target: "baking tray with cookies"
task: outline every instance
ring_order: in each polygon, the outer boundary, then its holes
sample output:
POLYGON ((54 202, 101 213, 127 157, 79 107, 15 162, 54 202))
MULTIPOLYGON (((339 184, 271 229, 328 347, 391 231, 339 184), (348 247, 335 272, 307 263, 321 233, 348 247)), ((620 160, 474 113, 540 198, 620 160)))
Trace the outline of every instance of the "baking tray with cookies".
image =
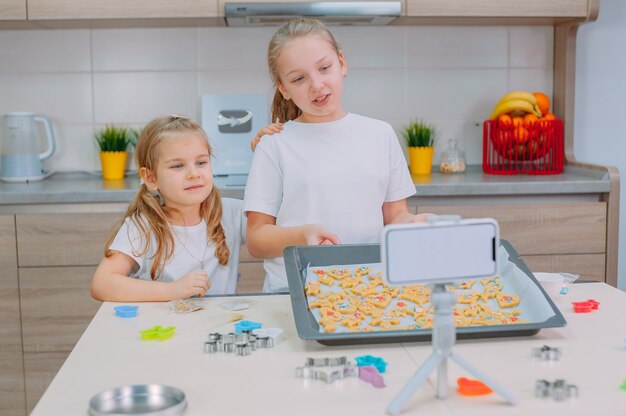
MULTIPOLYGON (((328 246, 292 246, 285 249, 284 255, 291 302, 298 335, 305 340, 314 340, 325 345, 342 345, 396 342, 431 341, 433 308, 429 301, 430 287, 423 285, 390 286, 384 279, 379 244, 328 246)), ((463 280, 446 285, 457 297, 457 304, 452 308, 458 339, 535 335, 543 328, 560 327, 567 325, 565 319, 510 243, 501 239, 498 254, 498 274, 485 279, 463 280)))

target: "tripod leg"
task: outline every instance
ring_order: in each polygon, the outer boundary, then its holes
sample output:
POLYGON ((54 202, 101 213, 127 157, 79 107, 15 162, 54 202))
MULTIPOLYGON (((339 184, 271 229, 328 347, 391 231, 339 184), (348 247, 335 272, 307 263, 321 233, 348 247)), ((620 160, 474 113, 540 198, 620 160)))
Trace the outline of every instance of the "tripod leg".
POLYGON ((451 359, 461 367, 467 371, 475 377, 483 382, 494 391, 500 395, 512 405, 517 404, 517 398, 511 393, 507 390, 500 386, 479 370, 471 365, 470 363, 458 355, 451 351, 449 358, 451 359))
POLYGON ((432 353, 429 357, 415 373, 408 382, 387 407, 386 414, 394 416, 399 414, 405 404, 418 387, 425 381, 431 371, 445 359, 442 356, 436 353, 432 353))
POLYGON ((437 391, 437 398, 442 399, 446 399, 448 391, 448 384, 447 359, 445 358, 440 361, 438 368, 437 391))

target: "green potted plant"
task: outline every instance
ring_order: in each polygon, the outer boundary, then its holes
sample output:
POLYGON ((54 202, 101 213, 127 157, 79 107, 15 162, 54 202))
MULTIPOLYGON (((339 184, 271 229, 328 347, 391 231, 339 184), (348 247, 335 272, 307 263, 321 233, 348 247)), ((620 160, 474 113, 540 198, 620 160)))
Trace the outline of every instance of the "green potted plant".
POLYGON ((413 120, 400 132, 405 141, 407 147, 409 158, 409 164, 411 173, 418 175, 430 174, 432 169, 432 163, 434 152, 434 146, 436 135, 436 130, 434 126, 421 120, 413 120))
POLYGON ((128 145, 132 143, 132 139, 128 128, 124 127, 119 127, 112 124, 107 124, 104 128, 96 131, 94 135, 96 141, 100 149, 100 156, 102 167, 102 171, 103 179, 108 180, 119 180, 124 178, 127 156, 127 151, 128 145))

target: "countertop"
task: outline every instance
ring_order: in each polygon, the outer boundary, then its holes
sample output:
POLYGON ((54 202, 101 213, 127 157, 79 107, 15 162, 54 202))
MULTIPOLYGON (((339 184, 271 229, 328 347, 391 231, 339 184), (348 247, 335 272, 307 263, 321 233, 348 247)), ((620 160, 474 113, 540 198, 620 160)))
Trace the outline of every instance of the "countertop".
MULTIPOLYGON (((596 194, 609 192, 610 182, 608 175, 602 171, 566 166, 564 173, 555 175, 536 176, 526 175, 492 175, 484 174, 480 166, 468 166, 467 172, 458 174, 444 174, 434 171, 431 175, 421 176, 412 176, 417 190, 417 197, 460 196, 541 195, 564 194, 596 194)), ((133 198, 139 185, 139 179, 130 172, 125 179, 120 181, 105 181, 98 175, 86 173, 57 173, 42 181, 26 183, 0 183, 0 205, 86 203, 127 203, 133 198)), ((226 186, 226 178, 216 176, 215 183, 223 197, 243 198, 244 186, 226 186)))
MULTIPOLYGON (((310 341, 303 341, 297 335, 288 295, 206 298, 206 309, 187 314, 171 313, 168 303, 139 303, 139 316, 132 318, 119 318, 114 315, 113 308, 117 303, 104 303, 30 416, 87 414, 89 399, 100 391, 126 384, 157 383, 171 385, 184 391, 189 404, 185 416, 213 414, 222 415, 335 415, 339 414, 384 415, 386 407, 432 352, 430 342, 329 347, 310 341), (244 357, 223 353, 204 354, 202 345, 210 332, 232 332, 233 324, 227 322, 233 313, 219 305, 234 299, 251 301, 251 308, 240 312, 248 319, 263 323, 265 327, 282 327, 285 332, 273 348, 256 350, 244 357), (386 387, 378 388, 352 377, 330 383, 295 378, 295 368, 303 365, 307 357, 317 358, 347 356, 350 360, 365 354, 381 357, 389 364, 383 376, 386 387), (163 341, 140 341, 139 331, 156 325, 176 326, 174 338, 163 341)), ((452 350, 518 397, 519 405, 511 406, 495 393, 480 397, 465 397, 458 395, 454 386, 458 377, 472 377, 453 362, 448 363, 448 399, 436 399, 436 370, 414 393, 401 414, 496 416, 506 415, 603 416, 623 415, 626 408, 626 391, 619 388, 626 377, 626 349, 623 342, 626 332, 626 293, 602 283, 573 284, 568 295, 556 295, 555 301, 568 323, 566 327, 544 329, 534 336, 458 341, 452 350), (559 402, 549 398, 536 398, 534 394, 535 383, 539 378, 552 382, 560 378, 578 387, 580 396, 559 402), (561 349, 562 355, 559 361, 542 361, 531 358, 531 349, 545 345, 561 349), (579 314, 573 312, 571 302, 591 298, 601 303, 599 309, 589 313, 579 314)))

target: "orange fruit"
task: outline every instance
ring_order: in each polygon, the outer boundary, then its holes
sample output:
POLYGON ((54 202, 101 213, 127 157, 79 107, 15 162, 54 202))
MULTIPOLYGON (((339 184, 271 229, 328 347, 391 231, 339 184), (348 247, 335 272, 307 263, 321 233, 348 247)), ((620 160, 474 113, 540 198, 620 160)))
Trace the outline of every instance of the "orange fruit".
POLYGON ((533 95, 536 99, 538 103, 538 106, 542 114, 544 115, 548 113, 551 105, 549 97, 545 94, 540 92, 534 92, 533 95))
POLYGON ((516 117, 512 117, 512 121, 514 126, 517 127, 523 125, 524 122, 524 118, 520 116, 514 116, 516 117))
POLYGON ((513 133, 513 136, 516 143, 524 143, 528 140, 529 136, 529 132, 528 131, 524 126, 520 124, 520 125, 516 126, 513 133))
POLYGON ((538 121, 539 119, 537 116, 531 113, 529 113, 524 116, 524 122, 527 126, 528 125, 532 124, 538 121))
POLYGON ((501 114, 497 119, 500 123, 507 124, 512 123, 512 118, 507 114, 501 114))
POLYGON ((543 117, 540 119, 541 121, 556 120, 556 116, 552 113, 548 112, 549 113, 545 113, 543 117))

